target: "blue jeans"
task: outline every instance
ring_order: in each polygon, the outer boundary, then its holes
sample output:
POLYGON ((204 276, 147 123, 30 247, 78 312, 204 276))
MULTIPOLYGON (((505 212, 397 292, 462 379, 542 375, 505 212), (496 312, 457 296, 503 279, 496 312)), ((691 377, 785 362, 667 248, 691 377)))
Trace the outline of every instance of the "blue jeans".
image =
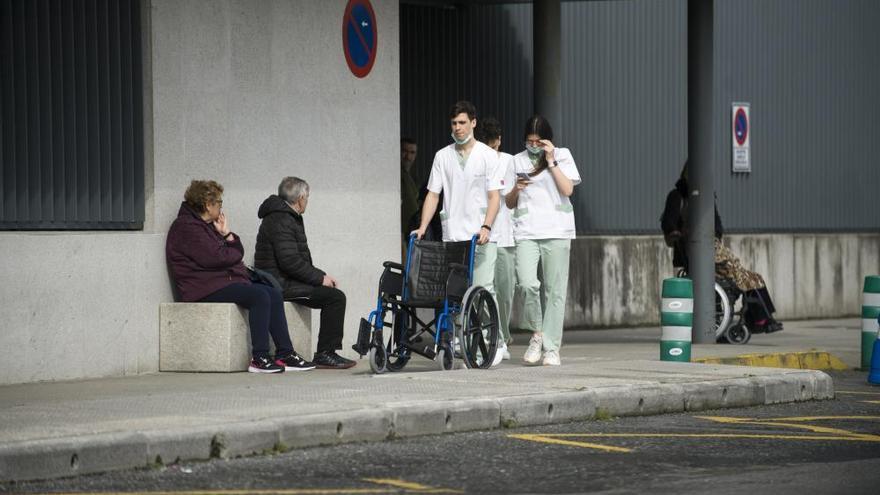
POLYGON ((275 357, 285 357, 293 353, 293 346, 290 338, 284 310, 282 294, 275 288, 260 284, 252 284, 236 283, 223 288, 203 298, 199 302, 229 302, 238 304, 249 311, 249 324, 252 347, 252 357, 257 358, 269 358, 269 335, 275 343, 276 350, 275 357))

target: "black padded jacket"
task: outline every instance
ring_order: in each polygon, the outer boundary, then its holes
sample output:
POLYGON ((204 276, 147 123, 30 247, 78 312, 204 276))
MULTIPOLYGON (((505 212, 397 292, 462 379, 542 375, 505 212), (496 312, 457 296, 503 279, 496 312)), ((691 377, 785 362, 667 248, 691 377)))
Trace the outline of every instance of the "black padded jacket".
POLYGON ((257 237, 254 261, 255 267, 271 273, 282 285, 285 300, 309 295, 313 287, 322 285, 325 272, 313 266, 302 216, 294 210, 282 199, 276 195, 271 195, 263 202, 258 211, 258 217, 262 220, 257 237))

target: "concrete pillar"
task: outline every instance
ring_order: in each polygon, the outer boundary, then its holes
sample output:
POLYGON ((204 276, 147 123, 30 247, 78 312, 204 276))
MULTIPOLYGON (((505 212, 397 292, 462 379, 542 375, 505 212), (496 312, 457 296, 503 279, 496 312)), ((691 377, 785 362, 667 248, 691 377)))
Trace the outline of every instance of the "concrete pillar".
POLYGON ((711 343, 715 341, 713 328, 715 312, 714 293, 714 170, 712 146, 713 138, 713 20, 714 0, 688 0, 688 141, 690 198, 689 203, 689 224, 691 228, 688 243, 689 269, 694 289, 693 343, 711 343))
POLYGON ((562 131, 561 78, 561 0, 534 0, 533 5, 533 49, 534 71, 533 84, 535 113, 541 114, 548 119, 554 129, 554 141, 561 142, 562 131))

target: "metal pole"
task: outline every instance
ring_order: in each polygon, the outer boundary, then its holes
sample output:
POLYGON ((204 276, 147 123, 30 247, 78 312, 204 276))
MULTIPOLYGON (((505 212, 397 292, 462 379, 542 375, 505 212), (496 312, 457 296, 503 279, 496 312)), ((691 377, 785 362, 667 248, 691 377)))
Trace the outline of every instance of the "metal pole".
POLYGON ((562 134, 561 75, 561 0, 534 0, 533 5, 533 84, 535 113, 541 114, 548 119, 554 129, 554 141, 560 142, 562 134))
POLYGON ((714 0, 688 0, 688 147, 689 161, 688 180, 690 188, 689 209, 690 232, 688 242, 689 271, 693 281, 694 301, 693 343, 714 343, 715 298, 714 293, 714 179, 713 154, 713 48, 714 0))

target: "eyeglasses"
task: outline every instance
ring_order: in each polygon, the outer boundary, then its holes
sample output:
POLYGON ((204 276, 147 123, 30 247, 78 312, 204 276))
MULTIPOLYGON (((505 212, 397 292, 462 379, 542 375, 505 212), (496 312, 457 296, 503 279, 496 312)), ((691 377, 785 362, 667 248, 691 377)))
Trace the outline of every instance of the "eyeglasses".
POLYGON ((541 145, 541 140, 526 140, 525 143, 526 145, 531 146, 537 146, 541 145))

